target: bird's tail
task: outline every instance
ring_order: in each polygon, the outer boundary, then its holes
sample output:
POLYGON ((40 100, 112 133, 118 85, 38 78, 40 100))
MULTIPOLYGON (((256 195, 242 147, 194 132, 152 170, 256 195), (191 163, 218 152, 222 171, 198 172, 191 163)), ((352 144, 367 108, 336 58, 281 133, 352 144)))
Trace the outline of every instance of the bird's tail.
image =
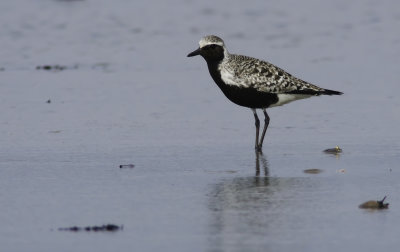
POLYGON ((324 89, 324 90, 320 92, 320 94, 327 95, 340 95, 344 94, 342 92, 326 89, 324 89))

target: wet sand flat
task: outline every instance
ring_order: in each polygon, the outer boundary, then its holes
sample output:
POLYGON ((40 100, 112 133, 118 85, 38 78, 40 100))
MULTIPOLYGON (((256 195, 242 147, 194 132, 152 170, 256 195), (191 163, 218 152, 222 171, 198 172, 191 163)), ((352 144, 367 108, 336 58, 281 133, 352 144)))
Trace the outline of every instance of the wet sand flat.
POLYGON ((400 160, 400 102, 396 95, 399 91, 400 34, 396 31, 400 24, 400 7, 397 1, 386 1, 358 3, 345 1, 284 1, 273 3, 258 1, 252 3, 169 1, 104 1, 9 0, 0 2, 0 133, 0 243, 4 251, 121 251, 351 251, 394 250, 398 247, 400 190, 398 165, 400 160), (337 97, 315 97, 268 110, 271 119, 262 155, 254 152, 254 119, 250 110, 231 104, 213 82, 202 58, 190 59, 185 56, 196 47, 199 40, 204 34, 216 34, 223 38, 231 52, 268 60, 298 77, 322 87, 342 91, 344 95, 337 97), (111 223, 124 228, 117 232, 60 232, 58 228, 71 227, 103 226, 111 223), (359 205, 368 200, 381 200, 386 195, 389 209, 376 210, 360 209, 359 205), (340 154, 329 154, 322 152, 337 145, 343 150, 340 154), (131 165, 129 169, 119 165, 131 165))

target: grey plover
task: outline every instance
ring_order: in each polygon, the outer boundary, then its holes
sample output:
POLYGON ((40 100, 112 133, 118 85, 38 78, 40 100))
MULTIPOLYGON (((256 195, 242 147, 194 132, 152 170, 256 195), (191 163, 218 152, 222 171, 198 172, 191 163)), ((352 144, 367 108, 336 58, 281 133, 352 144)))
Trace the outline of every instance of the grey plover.
POLYGON ((222 39, 213 35, 209 35, 202 38, 199 43, 199 48, 187 55, 189 57, 200 55, 206 60, 211 77, 229 100, 238 105, 250 108, 254 114, 256 130, 255 149, 261 152, 264 138, 270 119, 266 111, 267 108, 283 105, 293 101, 319 95, 341 95, 342 92, 321 88, 295 77, 278 67, 270 63, 251 57, 233 54, 228 52, 222 39), (259 138, 260 121, 256 113, 256 109, 262 109, 265 117, 264 126, 261 137, 259 138))

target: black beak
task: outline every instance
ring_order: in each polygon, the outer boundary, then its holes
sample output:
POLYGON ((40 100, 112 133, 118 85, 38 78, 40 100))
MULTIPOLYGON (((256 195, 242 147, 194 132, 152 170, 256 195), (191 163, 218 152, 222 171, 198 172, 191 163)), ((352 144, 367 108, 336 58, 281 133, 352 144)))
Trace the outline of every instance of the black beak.
POLYGON ((202 49, 199 48, 194 51, 188 54, 187 57, 192 57, 200 54, 200 50, 202 49))

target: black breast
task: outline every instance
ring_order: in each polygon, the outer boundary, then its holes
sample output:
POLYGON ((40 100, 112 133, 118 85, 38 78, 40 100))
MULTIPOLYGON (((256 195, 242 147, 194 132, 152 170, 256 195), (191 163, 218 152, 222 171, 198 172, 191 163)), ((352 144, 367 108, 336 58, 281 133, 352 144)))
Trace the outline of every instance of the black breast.
POLYGON ((273 104, 278 103, 278 98, 277 94, 264 92, 259 91, 254 88, 238 87, 239 86, 228 85, 224 83, 218 70, 218 63, 207 62, 210 74, 215 82, 229 100, 238 105, 251 108, 267 108, 273 104))

